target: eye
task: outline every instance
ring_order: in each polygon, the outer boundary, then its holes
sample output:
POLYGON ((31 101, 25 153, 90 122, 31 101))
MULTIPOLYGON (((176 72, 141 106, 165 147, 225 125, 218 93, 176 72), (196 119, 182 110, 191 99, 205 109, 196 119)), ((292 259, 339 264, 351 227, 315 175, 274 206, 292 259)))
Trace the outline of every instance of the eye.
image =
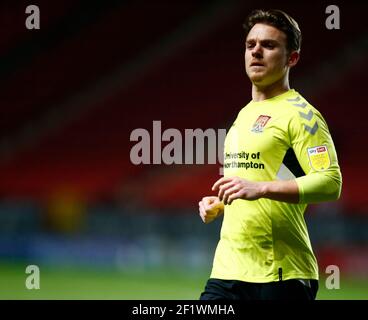
POLYGON ((275 48, 275 44, 274 44, 270 42, 266 42, 264 45, 265 48, 270 49, 274 49, 275 48))

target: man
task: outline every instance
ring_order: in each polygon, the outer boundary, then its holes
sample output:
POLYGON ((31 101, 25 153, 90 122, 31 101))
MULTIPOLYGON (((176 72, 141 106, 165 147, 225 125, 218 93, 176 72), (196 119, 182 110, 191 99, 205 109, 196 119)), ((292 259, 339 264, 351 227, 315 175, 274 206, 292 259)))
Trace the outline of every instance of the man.
POLYGON ((281 10, 255 10, 246 20, 245 62, 246 72, 252 84, 252 101, 240 111, 225 139, 224 168, 224 177, 215 182, 212 188, 219 195, 205 197, 198 203, 201 219, 207 223, 224 214, 220 240, 216 250, 211 275, 201 296, 201 300, 216 299, 292 299, 315 300, 318 288, 318 265, 312 249, 304 217, 307 204, 338 199, 341 193, 342 179, 333 142, 326 123, 320 113, 297 92, 289 87, 289 69, 297 64, 300 53, 301 35, 297 22, 281 10))

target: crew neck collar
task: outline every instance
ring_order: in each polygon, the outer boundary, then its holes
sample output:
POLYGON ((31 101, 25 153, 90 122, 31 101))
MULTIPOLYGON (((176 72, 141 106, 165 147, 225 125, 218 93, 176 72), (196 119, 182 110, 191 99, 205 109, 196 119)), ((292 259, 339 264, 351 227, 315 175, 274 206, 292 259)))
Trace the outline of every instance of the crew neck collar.
POLYGON ((273 97, 259 101, 257 101, 251 100, 252 103, 258 103, 256 104, 263 103, 277 100, 282 99, 286 96, 292 93, 295 93, 295 89, 289 89, 289 90, 282 93, 273 97))

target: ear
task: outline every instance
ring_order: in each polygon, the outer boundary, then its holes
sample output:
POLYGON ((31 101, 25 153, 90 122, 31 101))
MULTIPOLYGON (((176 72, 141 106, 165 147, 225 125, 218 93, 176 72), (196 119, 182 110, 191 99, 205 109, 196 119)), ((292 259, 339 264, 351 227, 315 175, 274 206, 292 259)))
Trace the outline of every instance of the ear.
POLYGON ((300 53, 297 51, 292 51, 289 56, 288 61, 287 63, 289 67, 292 67, 296 65, 299 60, 300 56, 300 53))

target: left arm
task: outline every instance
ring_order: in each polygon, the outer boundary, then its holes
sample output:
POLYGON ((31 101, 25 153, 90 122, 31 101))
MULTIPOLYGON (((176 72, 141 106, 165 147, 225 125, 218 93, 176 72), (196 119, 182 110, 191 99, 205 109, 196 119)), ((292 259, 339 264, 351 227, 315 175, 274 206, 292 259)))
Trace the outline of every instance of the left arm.
POLYGON ((294 150, 299 163, 306 174, 293 180, 281 180, 257 182, 245 180, 239 177, 225 177, 218 180, 213 186, 212 190, 218 191, 218 197, 226 204, 230 204, 234 199, 254 200, 264 198, 291 203, 316 203, 326 201, 332 201, 336 200, 340 197, 342 184, 342 178, 334 145, 326 123, 321 115, 318 113, 313 116, 312 121, 318 129, 313 133, 305 129, 305 125, 299 116, 295 117, 290 123, 289 133, 291 137, 291 144, 294 150))
POLYGON ((222 177, 212 187, 212 191, 218 191, 218 197, 226 204, 230 205, 234 199, 255 200, 260 198, 264 198, 291 203, 299 203, 299 190, 298 185, 295 180, 280 181, 282 180, 275 181, 257 182, 250 181, 237 177, 222 177))
POLYGON ((316 203, 324 201, 333 201, 338 199, 341 193, 341 180, 340 176, 336 177, 321 173, 314 173, 292 180, 279 180, 273 181, 255 182, 236 177, 224 177, 215 182, 212 188, 213 191, 218 191, 218 198, 225 204, 230 205, 234 199, 255 200, 261 198, 265 198, 273 200, 291 203, 316 203))

